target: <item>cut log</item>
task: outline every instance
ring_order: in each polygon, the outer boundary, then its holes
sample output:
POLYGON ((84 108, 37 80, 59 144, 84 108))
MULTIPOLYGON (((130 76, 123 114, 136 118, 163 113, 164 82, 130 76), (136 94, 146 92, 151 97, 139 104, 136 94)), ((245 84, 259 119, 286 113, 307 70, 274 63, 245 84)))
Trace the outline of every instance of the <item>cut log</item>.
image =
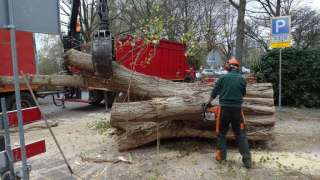
MULTIPOLYGON (((60 86, 79 87, 85 87, 87 86, 85 81, 82 76, 62 75, 27 75, 27 79, 29 80, 30 84, 40 85, 53 86, 60 86)), ((0 85, 4 85, 13 84, 14 82, 14 80, 12 76, 0 76, 0 85)), ((24 84, 24 80, 21 76, 19 79, 20 83, 24 84)))
MULTIPOLYGON (((65 87, 70 87, 87 88, 91 89, 108 90, 102 80, 98 83, 99 82, 95 80, 98 78, 94 77, 92 78, 88 76, 68 75, 28 75, 30 74, 26 75, 28 80, 30 84, 43 86, 54 87, 62 86, 65 87)), ((14 80, 12 76, 0 76, 0 88, 4 85, 10 85, 14 83, 14 80)), ((21 84, 25 83, 22 77, 18 77, 21 84)))
MULTIPOLYGON (((115 126, 119 123, 124 122, 128 123, 135 122, 158 122, 178 120, 192 120, 197 121, 202 119, 202 103, 206 102, 207 98, 198 96, 193 98, 174 97, 168 98, 158 98, 147 101, 132 102, 126 103, 116 103, 112 109, 111 114, 111 125, 115 126)), ((248 98, 243 105, 243 108, 246 115, 273 115, 275 111, 274 106, 268 106, 257 104, 257 102, 265 102, 261 99, 257 100, 253 98, 248 98)), ((213 104, 218 104, 218 102, 214 100, 213 104)), ((268 99, 265 100, 266 104, 268 104, 268 99)))
MULTIPOLYGON (((258 127, 265 128, 269 128, 274 126, 276 121, 275 120, 275 116, 273 115, 265 115, 263 116, 246 116, 246 125, 248 129, 252 129, 258 127)), ((155 122, 143 122, 137 121, 133 122, 121 121, 113 121, 111 125, 116 128, 122 131, 133 131, 129 128, 139 125, 143 125, 144 123, 148 124, 149 123, 157 123, 155 122)), ((180 119, 178 120, 174 120, 175 122, 182 121, 182 123, 191 122, 193 128, 196 127, 203 129, 207 129, 208 130, 214 128, 214 123, 209 124, 205 122, 203 122, 203 119, 195 120, 188 120, 180 119)), ((161 122, 157 122, 159 123, 170 122, 168 121, 163 121, 161 122)))
MULTIPOLYGON (((97 81, 93 84, 101 83, 105 84, 106 88, 115 91, 123 91, 127 92, 128 90, 133 94, 138 95, 142 97, 149 97, 153 98, 158 97, 189 96, 194 96, 200 93, 205 93, 209 94, 212 88, 208 86, 198 83, 187 83, 175 82, 158 78, 157 77, 145 75, 137 72, 132 71, 120 65, 113 61, 113 76, 109 79, 105 79, 102 77, 93 77, 93 68, 91 60, 91 55, 75 50, 69 50, 65 56, 65 62, 83 71, 83 75, 84 74, 90 75, 91 81, 97 81)), ((266 83, 258 84, 248 85, 247 90, 247 96, 250 97, 273 98, 272 84, 266 83)))
MULTIPOLYGON (((184 137, 211 138, 216 138, 216 134, 214 132, 215 127, 213 123, 209 125, 201 120, 201 112, 197 114, 195 113, 187 114, 190 112, 179 109, 185 107, 182 105, 177 107, 175 112, 172 107, 170 113, 163 110, 167 108, 161 105, 154 105, 149 112, 142 114, 143 109, 137 108, 140 103, 140 106, 146 105, 144 100, 143 102, 127 103, 122 103, 116 104, 112 110, 111 119, 111 125, 122 131, 121 132, 118 137, 118 145, 119 151, 123 151, 128 150, 156 141, 158 136, 161 139, 177 138, 184 137), (118 114, 117 110, 123 110, 122 116, 118 114), (157 132, 157 123, 159 123, 159 132, 157 132), (179 115, 181 115, 181 119, 178 119, 179 115), (136 116, 140 113, 140 117, 136 116), (119 115, 116 119, 115 115, 119 115), (153 114, 152 111, 156 111, 153 114)), ((252 141, 264 141, 272 139, 272 132, 275 122, 275 118, 273 112, 268 115, 250 115, 246 116, 246 124, 248 139, 252 141)), ((234 139, 233 134, 229 132, 227 138, 234 139)), ((194 109, 199 108, 196 105, 194 109)))
MULTIPOLYGON (((136 148, 149 143, 156 141, 158 136, 160 140, 161 139, 192 137, 202 138, 215 139, 217 134, 214 132, 214 128, 209 129, 207 128, 197 128, 197 126, 194 126, 195 122, 191 123, 186 123, 188 121, 183 121, 184 123, 180 121, 171 121, 169 122, 163 122, 159 124, 150 122, 141 124, 142 125, 131 126, 126 132, 122 133, 118 136, 118 151, 124 151, 136 148)), ((248 139, 254 141, 264 141, 272 139, 272 126, 268 127, 257 127, 252 129, 248 129, 247 134, 248 139)), ((233 139, 235 138, 232 132, 230 130, 227 135, 227 139, 233 139)))

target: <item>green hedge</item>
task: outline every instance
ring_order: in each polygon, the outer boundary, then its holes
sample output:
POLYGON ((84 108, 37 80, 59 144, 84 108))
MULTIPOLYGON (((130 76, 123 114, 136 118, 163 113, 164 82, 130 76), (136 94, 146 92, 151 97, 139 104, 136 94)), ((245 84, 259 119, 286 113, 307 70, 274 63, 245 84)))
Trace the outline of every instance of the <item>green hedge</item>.
MULTIPOLYGON (((320 107, 320 49, 307 49, 303 50, 297 49, 283 49, 282 52, 282 99, 283 105, 297 106, 316 107, 320 107)), ((273 84, 275 96, 275 102, 278 103, 278 89, 279 67, 279 49, 275 49, 266 53, 262 58, 260 62, 253 67, 252 68, 257 78, 257 82, 270 82, 273 84)))

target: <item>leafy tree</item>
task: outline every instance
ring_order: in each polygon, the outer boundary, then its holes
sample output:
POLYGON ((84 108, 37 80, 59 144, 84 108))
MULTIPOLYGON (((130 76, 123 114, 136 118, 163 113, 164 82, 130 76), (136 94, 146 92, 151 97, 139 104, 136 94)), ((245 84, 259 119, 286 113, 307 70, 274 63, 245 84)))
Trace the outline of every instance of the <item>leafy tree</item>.
POLYGON ((62 71, 63 53, 63 47, 62 45, 59 37, 52 35, 40 35, 40 39, 38 45, 41 45, 41 49, 38 52, 38 61, 39 59, 38 65, 38 69, 40 74, 51 74, 58 73, 62 71))

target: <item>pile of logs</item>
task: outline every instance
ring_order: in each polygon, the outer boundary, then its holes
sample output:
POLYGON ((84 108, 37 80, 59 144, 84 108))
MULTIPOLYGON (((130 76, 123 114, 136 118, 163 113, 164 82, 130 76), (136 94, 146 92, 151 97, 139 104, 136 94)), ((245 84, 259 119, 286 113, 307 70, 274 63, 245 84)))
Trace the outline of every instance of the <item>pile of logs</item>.
MULTIPOLYGON (((109 90, 128 92, 132 95, 136 95, 150 99, 144 101, 120 103, 115 103, 111 112, 111 125, 119 130, 118 140, 119 150, 122 151, 138 147, 157 140, 157 138, 164 139, 170 138, 187 137, 215 138, 214 127, 210 126, 203 121, 201 104, 206 102, 212 88, 198 83, 188 83, 174 82, 133 72, 113 62, 114 73, 112 78, 108 79, 103 79, 103 77, 94 77, 91 59, 91 55, 72 50, 66 53, 65 59, 67 63, 82 70, 87 78, 93 78, 95 83, 100 83, 109 90)), ((271 84, 250 84, 247 88, 247 95, 244 101, 243 107, 246 115, 247 132, 249 140, 260 141, 269 140, 272 136, 272 129, 275 123, 275 119, 274 115, 275 111, 273 99, 273 90, 271 84)), ((234 138, 233 134, 229 133, 228 138, 234 138)), ((213 103, 218 104, 217 100, 213 103)))
MULTIPOLYGON (((198 83, 190 83, 174 82, 146 75, 131 71, 113 61, 113 76, 108 79, 94 75, 91 59, 91 55, 74 50, 69 50, 65 55, 65 62, 81 70, 81 76, 69 76, 65 75, 45 76, 28 76, 29 79, 32 84, 45 84, 92 88, 95 89, 101 89, 114 91, 129 92, 130 96, 133 95, 142 97, 146 100, 135 102, 124 102, 115 103, 112 108, 110 121, 112 126, 119 130, 118 139, 119 151, 123 151, 138 147, 157 140, 157 138, 164 139, 186 137, 215 138, 214 127, 204 122, 202 116, 202 109, 201 105, 207 101, 212 87, 198 83)), ((247 135, 249 139, 253 141, 265 141, 272 138, 272 130, 275 124, 273 94, 272 85, 267 83, 247 84, 247 96, 245 97, 243 106, 246 118, 247 135)), ((10 78, 2 77, 0 80, 0 84, 5 84, 11 82, 10 78)), ((227 138, 234 138, 231 130, 227 138)), ((218 104, 217 99, 213 103, 218 104)))

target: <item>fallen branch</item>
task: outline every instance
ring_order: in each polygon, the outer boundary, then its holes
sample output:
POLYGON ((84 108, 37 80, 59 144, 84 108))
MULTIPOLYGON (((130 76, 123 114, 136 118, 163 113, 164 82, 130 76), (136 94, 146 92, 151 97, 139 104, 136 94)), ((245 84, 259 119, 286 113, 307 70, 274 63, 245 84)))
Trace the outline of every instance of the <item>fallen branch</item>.
POLYGON ((132 162, 128 160, 127 160, 121 156, 117 157, 119 158, 115 160, 111 160, 103 159, 95 158, 80 156, 81 157, 81 161, 86 162, 101 163, 110 163, 114 164, 122 162, 125 163, 129 164, 133 164, 133 162, 132 162))

